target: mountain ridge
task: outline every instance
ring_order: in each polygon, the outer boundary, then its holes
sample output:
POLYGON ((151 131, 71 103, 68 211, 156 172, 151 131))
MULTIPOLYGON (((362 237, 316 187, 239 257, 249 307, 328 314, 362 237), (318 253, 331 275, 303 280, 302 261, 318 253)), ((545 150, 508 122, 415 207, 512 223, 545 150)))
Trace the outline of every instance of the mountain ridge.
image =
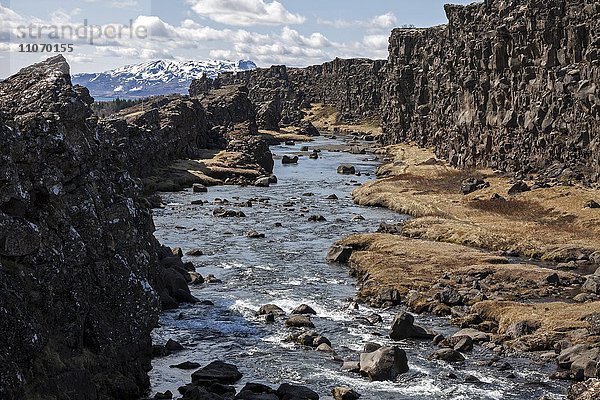
POLYGON ((99 73, 83 73, 73 75, 72 80, 73 84, 78 84, 88 88, 92 96, 96 98, 109 99, 119 98, 124 99, 132 99, 177 93, 186 94, 193 79, 198 78, 204 75, 211 78, 216 78, 220 73, 246 71, 256 69, 256 64, 250 60, 228 61, 219 60, 189 61, 156 60, 144 63, 127 65, 99 73))

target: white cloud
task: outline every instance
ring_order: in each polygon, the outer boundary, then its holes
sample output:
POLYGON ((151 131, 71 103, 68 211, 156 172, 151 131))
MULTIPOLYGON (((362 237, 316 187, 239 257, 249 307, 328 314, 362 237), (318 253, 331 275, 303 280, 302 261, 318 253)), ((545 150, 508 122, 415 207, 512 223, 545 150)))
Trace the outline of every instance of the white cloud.
MULTIPOLYGON (((76 53, 70 54, 69 61, 79 64, 89 64, 93 60, 101 61, 105 64, 115 64, 104 60, 108 57, 122 58, 119 64, 133 63, 139 60, 185 58, 192 57, 236 60, 241 59, 250 59, 262 66, 268 66, 274 64, 286 64, 292 66, 303 66, 323 63, 336 57, 347 58, 357 57, 386 58, 388 35, 379 31, 366 29, 364 36, 352 41, 335 40, 319 32, 305 32, 286 26, 264 33, 256 32, 248 28, 226 28, 220 29, 203 24, 188 18, 177 24, 169 24, 158 16, 140 15, 133 22, 133 31, 143 26, 149 32, 147 37, 133 36, 128 26, 119 24, 103 25, 103 30, 110 26, 122 28, 121 37, 95 37, 93 46, 89 46, 89 38, 78 37, 50 39, 46 36, 38 40, 27 38, 33 42, 73 43, 76 53)), ((9 34, 14 38, 16 25, 26 25, 43 26, 49 23, 40 19, 18 15, 11 10, 0 6, 0 16, 2 20, 0 27, 0 42, 3 42, 2 33, 9 34)), ((72 14, 61 13, 53 16, 55 20, 74 28, 81 25, 72 14)), ((378 25, 390 23, 386 21, 395 19, 385 15, 368 20, 382 19, 378 25)))
POLYGON ((388 29, 397 25, 397 19, 394 13, 391 12, 376 16, 367 20, 344 20, 340 19, 334 20, 324 20, 319 18, 317 21, 319 24, 331 26, 341 29, 344 28, 353 28, 358 27, 370 29, 388 29))
POLYGON ((388 35, 368 35, 363 38, 363 42, 366 46, 371 47, 375 49, 387 49, 388 45, 388 35))
POLYGON ((298 14, 295 14, 289 11, 278 1, 261 0, 188 0, 188 3, 192 5, 192 10, 198 15, 223 24, 237 26, 268 25, 282 25, 301 24, 305 22, 306 18, 298 14))

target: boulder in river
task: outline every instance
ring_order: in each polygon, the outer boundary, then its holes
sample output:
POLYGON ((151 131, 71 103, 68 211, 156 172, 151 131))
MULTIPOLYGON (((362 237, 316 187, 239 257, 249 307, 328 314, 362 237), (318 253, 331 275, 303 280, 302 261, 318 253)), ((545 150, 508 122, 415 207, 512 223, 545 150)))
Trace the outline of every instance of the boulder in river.
POLYGON ((214 361, 206 366, 198 370, 192 374, 192 384, 218 383, 227 385, 236 383, 238 381, 242 378, 242 374, 235 365, 226 363, 221 361, 214 361))
POLYGON ((170 339, 166 342, 165 347, 165 348, 171 352, 179 351, 184 350, 184 347, 178 342, 172 339, 170 339))
POLYGON ((260 238, 265 238, 265 234, 264 233, 260 233, 254 230, 250 230, 252 231, 247 232, 246 236, 249 238, 257 239, 260 238))
POLYGON ((204 254, 203 251, 197 248, 196 248, 189 250, 186 254, 187 256, 196 257, 201 256, 204 254))
POLYGON ((301 304, 301 305, 295 308, 292 312, 292 314, 299 315, 317 315, 317 312, 311 307, 305 304, 301 304))
POLYGON ((196 362, 194 362, 186 361, 179 364, 171 365, 168 367, 172 368, 188 370, 200 368, 200 364, 196 362))
POLYGON ((219 207, 213 211, 213 215, 217 217, 225 218, 226 217, 246 217, 246 215, 241 211, 233 210, 229 210, 222 207, 219 207))
POLYGON ((444 361, 449 362, 460 362, 464 361, 464 356, 458 351, 451 348, 443 348, 435 351, 430 357, 431 359, 435 359, 444 361))
POLYGON ((285 315, 285 311, 278 306, 273 304, 268 304, 261 306, 257 312, 256 315, 264 315, 271 314, 279 316, 281 316, 285 315))
POLYGON ((262 176, 264 177, 260 177, 254 181, 254 186, 259 187, 269 187, 271 183, 270 177, 268 176, 262 176))
POLYGON ((281 400, 319 400, 319 395, 315 392, 307 387, 283 383, 277 390, 277 394, 281 400))
POLYGON ((391 331, 389 335, 391 339, 396 341, 408 338, 413 338, 432 339, 434 335, 428 332, 423 328, 417 325, 414 325, 414 317, 410 314, 406 312, 400 312, 395 317, 392 323, 391 331))
POLYGON ((335 400, 356 400, 360 398, 362 396, 356 392, 352 389, 348 387, 337 387, 332 390, 332 394, 335 400))
POLYGON ((310 216, 308 219, 309 222, 325 222, 327 221, 325 217, 321 215, 312 215, 314 216, 310 216))
POLYGON ((285 325, 289 327, 301 327, 314 328, 315 326, 313 322, 311 321, 309 317, 301 315, 294 315, 290 317, 285 321, 285 325))
POLYGON ((289 157, 291 156, 285 155, 282 158, 282 164, 297 164, 299 160, 299 157, 297 156, 289 157))
POLYGON ((337 169, 337 174, 354 175, 356 172, 356 170, 354 166, 353 165, 343 164, 344 165, 340 165, 337 169))
POLYGON ((597 378, 600 371, 598 364, 600 361, 600 348, 593 348, 586 344, 580 344, 562 350, 557 359, 557 362, 560 367, 566 369, 570 369, 575 379, 580 380, 587 378, 597 378))
POLYGON ((334 263, 347 263, 351 256, 353 251, 353 248, 349 246, 344 246, 336 244, 331 246, 326 257, 326 261, 334 263))
POLYGON ((192 189, 194 193, 204 193, 208 192, 208 188, 205 186, 201 184, 195 183, 197 184, 193 184, 192 189))
POLYGON ((392 347, 383 347, 371 353, 362 353, 360 356, 360 371, 363 375, 368 376, 371 381, 393 381, 397 375, 408 372, 408 362, 406 352, 398 347, 394 346, 392 347))
POLYGON ((236 400, 280 400, 276 393, 273 389, 265 385, 256 383, 247 383, 234 398, 236 400))

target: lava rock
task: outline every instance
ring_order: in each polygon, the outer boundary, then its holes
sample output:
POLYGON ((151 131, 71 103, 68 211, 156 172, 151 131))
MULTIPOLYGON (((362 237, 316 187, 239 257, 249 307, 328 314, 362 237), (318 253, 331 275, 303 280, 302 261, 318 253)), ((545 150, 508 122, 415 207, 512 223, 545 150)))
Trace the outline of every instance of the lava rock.
POLYGON ((297 156, 289 157, 291 156, 285 155, 282 158, 282 164, 297 164, 299 160, 299 157, 297 156))
POLYGON ((319 400, 319 396, 316 392, 306 387, 284 383, 279 386, 276 393, 281 400, 319 400))
POLYGON ((221 361, 215 361, 202 368, 192 374, 192 384, 204 383, 203 384, 207 382, 225 384, 226 385, 235 383, 241 379, 243 375, 242 374, 235 365, 226 363, 221 361))
POLYGON ((423 328, 417 325, 414 325, 414 317, 410 314, 406 312, 400 312, 394 318, 389 336, 393 340, 397 341, 409 338, 428 339, 432 339, 434 335, 428 332, 423 328))
POLYGON ((300 315, 294 315, 290 317, 285 321, 285 325, 289 327, 301 327, 314 328, 315 326, 313 322, 311 321, 309 317, 300 315))
POLYGON ((298 315, 317 315, 317 312, 311 307, 305 304, 302 304, 294 309, 291 314, 298 315))
POLYGON ((476 191, 481 190, 490 186, 490 184, 482 179, 472 177, 466 179, 461 182, 461 192, 465 195, 472 193, 476 191))
POLYGON ((372 381, 393 381, 397 375, 408 372, 408 360, 405 351, 395 346, 393 347, 383 347, 371 353, 362 353, 360 356, 360 372, 372 381))
POLYGON ((347 387, 337 387, 333 389, 332 390, 332 394, 335 400, 356 400, 360 398, 362 396, 356 392, 352 389, 347 387))
POLYGON ((201 184, 193 184, 192 189, 194 194, 195 193, 204 193, 208 192, 208 188, 205 186, 201 184))
POLYGON ((464 356, 459 352, 453 349, 449 348, 443 348, 435 351, 430 357, 431 359, 435 359, 444 361, 449 362, 460 362, 464 361, 464 356))
POLYGON ((509 188, 508 193, 510 195, 516 195, 525 192, 530 191, 530 187, 524 182, 523 181, 519 181, 509 188))
POLYGON ((340 165, 337 169, 337 173, 340 174, 349 175, 353 175, 357 172, 354 166, 352 165, 343 164, 345 165, 340 165))
POLYGON ((273 304, 267 304, 260 307, 256 314, 257 316, 271 314, 278 316, 282 316, 285 315, 285 311, 278 306, 273 304))
POLYGON ((326 257, 326 261, 333 263, 347 263, 352 255, 353 248, 349 246, 336 245, 330 246, 330 248, 326 257))

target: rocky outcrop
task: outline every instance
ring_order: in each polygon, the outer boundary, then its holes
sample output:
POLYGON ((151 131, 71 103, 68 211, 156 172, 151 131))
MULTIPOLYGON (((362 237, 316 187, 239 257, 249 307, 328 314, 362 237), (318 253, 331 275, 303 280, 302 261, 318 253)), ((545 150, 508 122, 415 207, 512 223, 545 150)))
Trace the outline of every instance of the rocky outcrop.
POLYGON ((154 227, 149 209, 139 195, 139 188, 123 164, 114 155, 111 138, 98 124, 89 107, 90 97, 85 88, 71 86, 68 65, 61 55, 27 68, 0 83, 0 284, 0 399, 65 399, 69 398, 106 399, 110 398, 137 399, 149 384, 147 372, 150 368, 151 347, 150 332, 157 322, 159 301, 151 285, 161 287, 157 272, 157 242, 153 235, 154 227))
POLYGON ((147 103, 130 108, 101 121, 100 129, 106 131, 113 145, 114 153, 135 177, 145 177, 154 173, 157 168, 163 167, 178 159, 194 159, 200 157, 205 149, 218 149, 241 152, 245 157, 245 162, 258 164, 267 173, 272 172, 273 162, 267 143, 258 136, 255 108, 248 98, 247 88, 238 86, 228 86, 193 98, 175 95, 157 99, 147 103))
POLYGON ((383 91, 382 122, 388 143, 413 141, 422 146, 434 146, 438 156, 459 167, 486 166, 507 171, 527 173, 545 170, 550 178, 562 176, 597 181, 600 177, 600 99, 599 95, 600 69, 598 57, 600 49, 600 3, 592 0, 511 1, 491 0, 466 6, 447 5, 445 9, 449 21, 448 25, 425 29, 397 29, 392 32, 383 91))
POLYGON ((194 81, 190 88, 190 96, 197 96, 228 85, 246 85, 249 89, 249 97, 257 108, 257 117, 259 126, 264 129, 277 130, 281 127, 293 125, 298 127, 305 115, 303 109, 314 103, 324 104, 333 107, 340 112, 340 119, 345 122, 355 122, 366 119, 377 119, 381 103, 382 69, 385 64, 385 60, 351 59, 335 59, 334 61, 305 68, 288 68, 284 65, 233 74, 222 74, 216 79, 203 78, 194 81))

